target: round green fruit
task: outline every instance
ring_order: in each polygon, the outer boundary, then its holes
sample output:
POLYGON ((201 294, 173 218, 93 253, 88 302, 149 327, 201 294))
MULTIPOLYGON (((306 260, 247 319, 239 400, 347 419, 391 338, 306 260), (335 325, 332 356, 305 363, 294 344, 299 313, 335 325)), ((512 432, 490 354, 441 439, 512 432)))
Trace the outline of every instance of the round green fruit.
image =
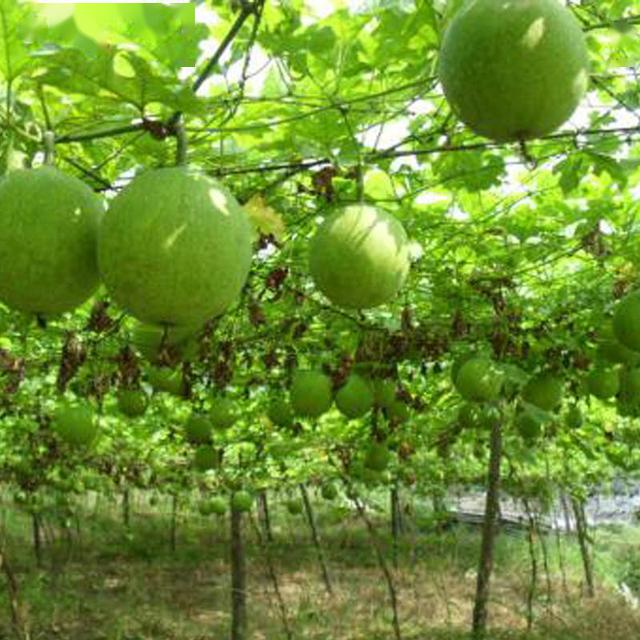
POLYGON ((451 382, 455 385, 456 380, 459 372, 463 365, 468 361, 476 357, 473 353, 466 353, 459 356, 452 362, 450 374, 451 376, 451 382))
POLYGON ((166 392, 178 396, 182 395, 184 390, 184 379, 181 371, 168 368, 151 368, 148 372, 148 381, 155 390, 159 392, 166 392))
POLYGON ((239 491, 233 494, 231 502, 231 506, 234 511, 241 512, 247 512, 251 511, 253 504, 253 499, 251 495, 247 492, 243 491, 239 491))
POLYGON ((54 430, 63 441, 72 446, 82 447, 90 445, 96 438, 98 431, 98 427, 93 407, 89 403, 79 401, 77 402, 66 402, 58 406, 53 414, 52 425, 54 430))
POLYGON ((38 169, 20 170, 10 173, 0 181, 0 301, 11 308, 25 313, 46 314, 57 314, 73 310, 90 297, 100 283, 96 258, 97 234, 103 210, 100 199, 82 182, 51 167, 43 167, 38 169))
POLYGON ((290 515, 297 516, 302 513, 302 505, 300 501, 295 499, 291 499, 286 501, 286 508, 290 515))
POLYGON ((386 414, 388 419, 397 422, 404 422, 408 420, 410 416, 410 411, 409 407, 406 403, 399 400, 396 400, 386 408, 386 414))
POLYGON ((321 493, 322 498, 328 501, 333 501, 338 496, 338 492, 334 484, 328 483, 322 484, 321 493))
POLYGON ((410 268, 409 243, 404 229, 399 221, 381 209, 371 206, 358 204, 342 208, 333 213, 321 226, 310 244, 310 271, 316 285, 332 303, 341 307, 353 309, 367 309, 387 303, 394 298, 405 282, 410 268))
POLYGON ((330 378, 320 371, 310 370, 298 370, 294 374, 290 391, 290 399, 292 408, 295 414, 305 417, 312 418, 319 417, 330 409, 333 400, 332 395, 332 384, 330 378))
POLYGON ((336 405, 340 412, 348 418, 353 419, 361 417, 371 410, 374 402, 374 394, 367 380, 356 374, 351 374, 344 385, 337 391, 335 399, 336 405))
POLYGON ((640 404, 640 367, 622 370, 620 376, 620 396, 627 401, 633 403, 640 404))
POLYGON ((292 427, 294 423, 294 415, 290 405, 285 399, 278 398, 273 400, 269 407, 268 414, 269 420, 276 426, 281 428, 288 429, 292 427))
POLYGON ((218 452, 211 445, 201 445, 197 447, 194 456, 194 466, 198 471, 205 472, 209 470, 215 469, 218 467, 219 459, 218 452))
POLYGON ((620 416, 623 417, 636 418, 640 417, 640 403, 636 402, 630 402, 623 398, 619 398, 616 403, 617 410, 620 416))
POLYGON ((233 426, 237 419, 237 415, 235 411, 235 403, 229 398, 218 397, 213 399, 213 403, 209 415, 213 427, 218 430, 225 430, 233 426))
POLYGON ((570 406, 565 415, 565 424, 568 428, 573 429, 577 429, 581 427, 584 421, 582 413, 580 409, 577 405, 574 404, 570 406))
POLYGON ((504 374, 504 381, 502 391, 503 396, 508 399, 514 399, 521 391, 530 380, 530 376, 528 373, 518 366, 510 363, 501 363, 501 369, 504 374))
POLYGON ((131 418, 142 416, 146 412, 147 406, 147 396, 142 390, 125 390, 120 391, 118 395, 118 410, 124 415, 131 418))
POLYGON ((214 512, 210 500, 201 500, 198 505, 198 510, 200 514, 204 517, 211 516, 214 512))
POLYGON ((517 414, 515 421, 516 427, 522 438, 528 441, 536 440, 542 435, 544 427, 545 420, 542 414, 534 407, 526 407, 517 414))
POLYGON ((610 363, 617 364, 635 365, 640 364, 640 353, 634 351, 621 344, 615 335, 612 323, 607 323, 604 327, 599 336, 597 342, 597 351, 599 356, 610 363))
POLYGON ((224 498, 218 497, 213 497, 210 502, 210 506, 212 513, 216 515, 221 516, 225 515, 227 511, 227 502, 224 498))
POLYGON ((578 22, 570 11, 557 0, 469 0, 457 13, 444 34, 439 58, 439 76, 447 99, 453 111, 476 133, 500 142, 529 139, 549 134, 569 119, 586 92, 589 76, 589 60, 584 35, 578 22))
POLYGON ((365 468, 375 472, 382 472, 386 470, 390 461, 390 453, 387 447, 381 444, 372 444, 365 453, 364 464, 365 468))
POLYGON ((195 444, 202 444, 209 443, 212 437, 213 425, 207 416, 199 414, 192 414, 185 424, 185 437, 188 442, 195 444))
POLYGON ((101 275, 108 290, 116 302, 141 321, 161 325, 197 326, 222 313, 237 299, 248 274, 252 252, 251 229, 246 214, 231 194, 215 180, 185 167, 154 169, 138 176, 113 200, 100 228, 98 244, 98 260, 101 275))
POLYGON ((475 357, 466 361, 460 368, 455 381, 455 386, 464 399, 475 402, 491 401, 497 399, 500 393, 503 382, 503 374, 493 362, 488 357, 475 357))
POLYGON ((393 381, 381 379, 376 379, 374 382, 374 401, 376 406, 380 408, 389 409, 396 401, 396 385, 393 381))
POLYGON ((640 352, 640 291, 636 291, 623 298, 618 304, 614 312, 613 323, 614 334, 621 344, 629 349, 636 352, 640 352))
POLYGON ((599 368, 593 370, 588 374, 587 381, 587 386, 589 393, 598 398, 604 400, 609 399, 616 395, 620 388, 620 377, 617 369, 609 369, 599 368))
POLYGON ((156 363, 161 359, 162 352, 166 351, 172 356, 181 358, 185 351, 189 340, 198 329, 194 327, 165 327, 141 323, 137 323, 132 334, 132 342, 135 347, 149 362, 156 363))
POLYGON ((564 389, 562 381, 550 374, 543 373, 532 378, 524 387, 522 391, 522 398, 527 402, 545 411, 552 411, 556 409, 562 400, 564 389))

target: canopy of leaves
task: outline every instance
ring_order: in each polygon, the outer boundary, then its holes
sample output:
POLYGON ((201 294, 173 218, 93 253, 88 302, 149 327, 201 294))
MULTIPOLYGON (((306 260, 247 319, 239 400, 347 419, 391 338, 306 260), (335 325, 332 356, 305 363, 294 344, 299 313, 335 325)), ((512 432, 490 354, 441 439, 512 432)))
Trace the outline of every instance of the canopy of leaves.
POLYGON ((561 131, 523 145, 497 144, 474 136, 448 109, 435 73, 442 31, 460 3, 410 0, 263 0, 166 6, 158 4, 38 5, 0 0, 0 169, 41 163, 44 131, 56 133, 56 164, 111 199, 140 169, 174 164, 174 126, 181 114, 189 141, 188 162, 223 181, 246 206, 255 227, 255 261, 240 304, 199 333, 186 361, 164 352, 165 363, 183 367, 183 398, 157 392, 145 416, 126 420, 116 409, 118 388, 149 387, 145 361, 136 355, 131 337, 134 324, 101 292, 77 313, 37 323, 0 307, 1 421, 12 427, 1 434, 3 476, 31 489, 92 472, 117 482, 233 485, 239 478, 256 486, 335 474, 356 467, 368 442, 385 440, 395 453, 387 474, 428 487, 479 478, 486 459, 487 430, 460 432, 455 421, 460 402, 445 372, 460 353, 486 352, 526 378, 544 367, 562 378, 587 415, 579 430, 567 430, 556 422, 536 449, 523 442, 514 429, 508 431, 507 445, 511 474, 553 473, 557 480, 582 482, 619 468, 638 470, 637 428, 631 418, 619 418, 613 406, 587 399, 580 386, 594 356, 596 334, 604 327, 615 301, 637 285, 640 266, 640 1, 600 0, 570 5, 585 30, 592 63, 590 90, 581 107, 561 131), (413 242, 413 264, 408 283, 394 303, 359 315, 333 307, 314 287, 307 269, 308 242, 331 207, 363 199, 389 211, 402 222, 413 242), (318 422, 279 430, 265 417, 272 398, 287 389, 294 367, 324 368, 339 386, 356 362, 375 362, 411 409, 407 421, 387 419, 379 412, 349 423, 334 409, 318 422), (224 456, 219 472, 192 473, 192 453, 180 427, 193 410, 209 410, 220 394, 232 399, 242 419, 213 437, 224 456), (50 430, 50 415, 62 392, 91 398, 100 413, 101 435, 92 449, 68 455, 50 430))

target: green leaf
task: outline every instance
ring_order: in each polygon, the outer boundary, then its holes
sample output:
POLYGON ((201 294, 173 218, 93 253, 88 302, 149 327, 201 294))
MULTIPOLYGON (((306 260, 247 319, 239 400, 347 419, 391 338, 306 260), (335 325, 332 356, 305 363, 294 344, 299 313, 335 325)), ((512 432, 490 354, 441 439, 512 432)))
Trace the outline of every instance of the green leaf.
POLYGON ((18 3, 13 0, 0 0, 0 72, 7 81, 11 82, 20 76, 29 65, 29 53, 25 42, 27 38, 28 31, 32 25, 32 12, 27 5, 18 3))
POLYGON ((364 180, 364 191, 365 195, 373 200, 389 200, 395 198, 395 190, 390 176, 385 172, 379 169, 374 169, 365 173, 364 180))

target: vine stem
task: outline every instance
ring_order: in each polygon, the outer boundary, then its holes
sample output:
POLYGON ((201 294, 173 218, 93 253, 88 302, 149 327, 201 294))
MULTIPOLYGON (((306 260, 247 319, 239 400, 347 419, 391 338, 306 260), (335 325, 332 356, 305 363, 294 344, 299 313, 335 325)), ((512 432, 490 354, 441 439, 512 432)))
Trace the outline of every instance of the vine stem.
MULTIPOLYGON (((252 3, 244 2, 240 13, 234 23, 206 66, 196 79, 192 87, 193 92, 195 95, 202 85, 211 75, 225 52, 237 35, 248 18, 254 13, 256 9, 252 3)), ((176 111, 171 117, 167 123, 170 129, 176 125, 182 116, 182 112, 176 111)))
POLYGON ((183 120, 182 120, 181 116, 175 126, 175 135, 177 143, 176 154, 176 166, 186 166, 188 153, 188 142, 183 120))
POLYGON ((55 158, 55 135, 53 131, 48 130, 44 133, 43 137, 44 149, 44 164, 48 166, 53 166, 55 158))

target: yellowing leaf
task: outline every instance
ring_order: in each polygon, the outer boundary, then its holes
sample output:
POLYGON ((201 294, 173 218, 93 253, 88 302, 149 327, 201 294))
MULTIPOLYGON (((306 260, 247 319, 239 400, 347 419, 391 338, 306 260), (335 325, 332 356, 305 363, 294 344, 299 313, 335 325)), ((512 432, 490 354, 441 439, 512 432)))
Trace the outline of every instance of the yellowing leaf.
POLYGON ((282 217, 272 208, 267 203, 262 195, 256 194, 243 206, 248 215, 255 229, 261 233, 267 235, 271 234, 277 239, 281 239, 285 232, 286 226, 282 217))

